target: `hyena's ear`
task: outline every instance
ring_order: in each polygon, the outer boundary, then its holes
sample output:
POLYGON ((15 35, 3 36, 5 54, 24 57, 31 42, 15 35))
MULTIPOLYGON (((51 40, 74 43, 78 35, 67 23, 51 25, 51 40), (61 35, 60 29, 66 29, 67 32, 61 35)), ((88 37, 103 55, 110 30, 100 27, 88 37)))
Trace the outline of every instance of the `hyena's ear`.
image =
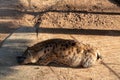
POLYGON ((102 59, 102 57, 99 51, 97 49, 97 60, 102 59))

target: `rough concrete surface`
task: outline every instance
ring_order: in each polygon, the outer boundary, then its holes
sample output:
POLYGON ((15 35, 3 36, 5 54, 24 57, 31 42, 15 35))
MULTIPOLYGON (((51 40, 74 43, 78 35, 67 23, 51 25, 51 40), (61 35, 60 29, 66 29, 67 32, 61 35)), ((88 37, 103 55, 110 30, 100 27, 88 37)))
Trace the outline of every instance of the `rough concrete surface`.
POLYGON ((120 80, 120 8, 118 3, 117 3, 113 0, 76 0, 78 1, 70 0, 35 0, 37 1, 31 0, 0 0, 0 80, 55 80, 120 80), (22 54, 27 47, 32 45, 36 43, 51 38, 58 38, 73 39, 80 42, 88 43, 95 46, 99 48, 101 53, 103 57, 103 62, 99 62, 93 67, 85 69, 79 68, 71 68, 62 66, 54 65, 49 66, 29 65, 18 65, 16 61, 16 56, 22 54), (41 14, 41 23, 39 26, 39 32, 38 39, 36 36, 34 23, 35 23, 34 17, 39 14, 41 14))

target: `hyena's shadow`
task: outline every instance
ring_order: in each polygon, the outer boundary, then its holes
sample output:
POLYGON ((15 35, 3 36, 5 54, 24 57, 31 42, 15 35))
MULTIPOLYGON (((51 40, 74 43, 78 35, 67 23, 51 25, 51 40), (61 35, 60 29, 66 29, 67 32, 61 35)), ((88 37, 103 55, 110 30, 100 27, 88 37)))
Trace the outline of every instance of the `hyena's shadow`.
POLYGON ((56 67, 61 68, 67 68, 80 69, 87 69, 80 66, 78 67, 71 67, 64 64, 61 64, 52 62, 47 65, 41 65, 32 63, 24 64, 27 66, 32 66, 45 67, 55 67, 58 68, 56 67))
MULTIPOLYGON (((53 67, 66 68, 73 68, 77 69, 77 68, 81 69, 83 67, 72 67, 62 64, 58 64, 53 62, 51 63, 47 65, 46 64, 45 67, 47 66, 48 67, 53 67)), ((40 65, 31 63, 27 64, 24 64, 30 66, 35 66, 44 67, 44 66, 44 65, 40 65)))

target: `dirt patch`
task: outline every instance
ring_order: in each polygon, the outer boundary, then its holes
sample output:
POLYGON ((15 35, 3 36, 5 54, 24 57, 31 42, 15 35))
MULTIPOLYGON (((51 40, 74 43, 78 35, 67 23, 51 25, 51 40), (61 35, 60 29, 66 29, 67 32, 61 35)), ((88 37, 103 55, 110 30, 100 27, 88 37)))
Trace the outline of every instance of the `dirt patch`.
POLYGON ((120 16, 118 15, 107 15, 93 14, 87 13, 89 14, 80 13, 76 13, 70 12, 66 13, 62 12, 64 13, 53 12, 49 12, 45 14, 44 14, 42 18, 42 21, 41 26, 44 27, 47 25, 50 27, 63 27, 64 25, 64 28, 68 28, 75 29, 73 28, 82 29, 99 29, 103 30, 101 29, 110 30, 115 30, 120 29, 119 25, 120 27, 119 21, 120 23, 120 18, 119 20, 120 16))

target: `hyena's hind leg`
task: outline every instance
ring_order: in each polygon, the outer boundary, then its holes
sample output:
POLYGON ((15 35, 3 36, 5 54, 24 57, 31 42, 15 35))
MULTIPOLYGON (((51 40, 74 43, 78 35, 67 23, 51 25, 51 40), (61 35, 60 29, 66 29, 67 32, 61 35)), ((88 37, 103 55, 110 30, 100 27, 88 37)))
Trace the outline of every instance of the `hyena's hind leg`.
POLYGON ((54 55, 50 54, 45 56, 44 57, 44 58, 38 60, 38 62, 36 64, 44 66, 48 65, 49 63, 54 62, 54 61, 56 58, 54 55))

